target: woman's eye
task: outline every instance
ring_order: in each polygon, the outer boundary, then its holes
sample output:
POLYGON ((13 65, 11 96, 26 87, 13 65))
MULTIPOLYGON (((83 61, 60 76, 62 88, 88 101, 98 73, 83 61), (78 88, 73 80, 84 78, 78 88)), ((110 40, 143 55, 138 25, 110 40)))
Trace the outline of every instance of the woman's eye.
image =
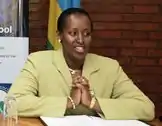
POLYGON ((85 31, 84 36, 90 36, 91 33, 90 32, 86 32, 85 31))
POLYGON ((71 37, 72 36, 76 36, 77 34, 77 32, 70 32, 71 37))

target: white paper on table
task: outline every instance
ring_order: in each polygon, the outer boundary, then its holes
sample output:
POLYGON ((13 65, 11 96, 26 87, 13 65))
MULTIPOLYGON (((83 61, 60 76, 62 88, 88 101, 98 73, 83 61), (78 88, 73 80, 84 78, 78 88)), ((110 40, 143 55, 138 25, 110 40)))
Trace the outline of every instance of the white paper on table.
POLYGON ((48 126, 150 126, 140 121, 136 120, 106 120, 96 117, 94 117, 83 115, 79 116, 67 116, 60 118, 43 117, 43 116, 40 117, 43 122, 48 126))

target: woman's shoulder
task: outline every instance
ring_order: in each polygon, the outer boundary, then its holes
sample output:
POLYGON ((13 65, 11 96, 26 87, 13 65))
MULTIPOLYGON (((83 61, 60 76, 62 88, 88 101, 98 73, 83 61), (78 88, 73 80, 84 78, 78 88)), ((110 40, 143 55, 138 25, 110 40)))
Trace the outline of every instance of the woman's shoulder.
POLYGON ((119 62, 115 59, 108 57, 96 54, 90 53, 88 55, 89 60, 90 58, 91 60, 91 61, 96 63, 99 64, 104 65, 115 66, 119 66, 119 62))
POLYGON ((95 67, 100 69, 101 70, 106 74, 110 73, 113 74, 111 73, 116 73, 119 69, 121 66, 117 60, 109 57, 99 55, 95 54, 88 54, 89 59, 89 63, 90 61, 92 65, 93 63, 93 67, 94 65, 95 67))
POLYGON ((32 56, 41 57, 45 55, 47 55, 47 56, 53 53, 55 51, 51 50, 42 50, 44 51, 39 51, 30 53, 29 56, 32 56))
POLYGON ((42 60, 47 61, 45 60, 51 59, 54 52, 53 50, 44 50, 46 51, 41 51, 33 52, 29 54, 28 59, 33 60, 42 60))

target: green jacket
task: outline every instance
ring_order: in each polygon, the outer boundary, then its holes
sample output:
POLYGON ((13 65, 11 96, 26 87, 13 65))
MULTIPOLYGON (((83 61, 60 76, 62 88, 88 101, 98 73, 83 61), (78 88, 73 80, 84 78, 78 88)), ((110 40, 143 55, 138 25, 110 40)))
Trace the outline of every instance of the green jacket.
MULTIPOLYGON (((66 113, 67 96, 69 96, 70 92, 70 87, 72 83, 72 79, 67 65, 65 61, 62 53, 62 49, 56 51, 42 51, 30 54, 26 63, 20 74, 15 81, 9 91, 9 94, 15 94, 18 104, 18 112, 20 116, 28 116, 32 117, 37 116, 47 116, 60 117, 65 115, 66 113)), ((129 79, 117 61, 109 58, 100 56, 93 54, 87 54, 83 68, 83 74, 89 81, 91 87, 94 91, 101 108, 104 114, 104 119, 128 119, 151 120, 154 118, 154 105, 133 83, 131 79, 129 79)), ((75 114, 88 114, 92 111, 90 111, 81 106, 72 113, 75 114)))

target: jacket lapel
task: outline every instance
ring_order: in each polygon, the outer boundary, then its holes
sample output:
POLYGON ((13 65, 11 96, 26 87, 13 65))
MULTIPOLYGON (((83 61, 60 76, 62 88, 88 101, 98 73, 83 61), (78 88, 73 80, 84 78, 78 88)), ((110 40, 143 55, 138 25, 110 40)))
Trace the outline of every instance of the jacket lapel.
MULTIPOLYGON (((53 62, 53 63, 56 67, 66 82, 69 86, 72 84, 72 80, 70 72, 65 60, 63 55, 62 48, 56 51, 54 51, 53 62)), ((98 71, 99 69, 99 68, 96 62, 95 61, 95 57, 91 55, 93 54, 87 54, 86 58, 85 59, 84 65, 83 66, 82 75, 88 79, 89 81, 90 79, 90 77, 93 73, 98 71)))
POLYGON ((57 69, 60 73, 64 79, 66 83, 70 86, 71 86, 72 82, 72 80, 70 72, 65 60, 63 55, 62 48, 56 51, 54 51, 53 59, 53 63, 56 67, 57 69))
POLYGON ((83 67, 82 75, 85 76, 89 81, 91 76, 91 75, 99 70, 99 67, 95 61, 95 57, 91 54, 88 54, 85 59, 85 61, 83 67))

